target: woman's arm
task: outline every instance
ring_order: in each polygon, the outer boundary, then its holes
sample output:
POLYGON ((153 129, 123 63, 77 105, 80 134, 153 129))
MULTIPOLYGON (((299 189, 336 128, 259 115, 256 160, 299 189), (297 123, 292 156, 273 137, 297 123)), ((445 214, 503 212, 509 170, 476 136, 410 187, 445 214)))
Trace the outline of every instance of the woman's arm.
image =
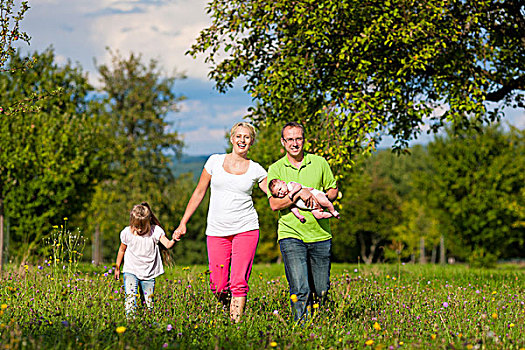
POLYGON ((119 248, 116 260, 115 269, 114 275, 116 280, 119 280, 120 276, 120 266, 122 262, 127 247, 125 244, 121 243, 119 248))
POLYGON ((204 168, 203 170, 198 183, 188 203, 183 216, 177 228, 173 234, 173 239, 180 240, 181 236, 186 235, 186 225, 189 220, 196 210, 202 201, 210 184, 211 180, 211 175, 204 168))
POLYGON ((266 194, 267 194, 267 177, 265 177, 260 183, 259 181, 259 186, 262 191, 266 194))

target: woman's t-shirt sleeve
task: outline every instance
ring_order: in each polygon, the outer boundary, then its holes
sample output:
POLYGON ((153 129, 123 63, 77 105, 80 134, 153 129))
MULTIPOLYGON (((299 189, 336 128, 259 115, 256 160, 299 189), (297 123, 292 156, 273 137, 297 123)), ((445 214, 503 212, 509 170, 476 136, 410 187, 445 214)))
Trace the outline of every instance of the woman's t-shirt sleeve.
POLYGON ((268 175, 266 171, 260 164, 255 162, 256 167, 255 168, 256 172, 255 173, 255 178, 257 183, 259 183, 265 179, 268 175))
POLYGON ((207 174, 213 175, 213 170, 217 161, 218 155, 214 154, 209 157, 204 166, 204 169, 209 173, 207 174))

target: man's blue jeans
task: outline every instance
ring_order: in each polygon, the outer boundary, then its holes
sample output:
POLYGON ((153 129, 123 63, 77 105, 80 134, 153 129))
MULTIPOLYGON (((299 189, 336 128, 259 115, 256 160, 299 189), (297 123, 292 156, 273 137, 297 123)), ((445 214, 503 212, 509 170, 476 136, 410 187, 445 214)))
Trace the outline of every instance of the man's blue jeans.
POLYGON ((292 300, 291 304, 294 315, 294 320, 299 321, 307 318, 307 306, 318 300, 322 304, 327 295, 330 286, 331 248, 332 244, 331 239, 325 241, 310 243, 306 243, 298 239, 292 238, 286 238, 279 241, 280 248, 284 263, 286 276, 289 283, 290 295, 297 295, 297 301, 292 300))

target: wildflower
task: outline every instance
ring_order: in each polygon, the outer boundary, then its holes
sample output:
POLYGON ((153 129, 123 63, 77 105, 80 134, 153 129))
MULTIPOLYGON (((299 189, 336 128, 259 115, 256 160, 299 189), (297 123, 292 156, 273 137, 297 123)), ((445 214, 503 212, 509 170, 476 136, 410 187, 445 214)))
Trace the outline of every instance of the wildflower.
POLYGON ((294 303, 296 303, 298 300, 298 298, 296 294, 292 294, 290 297, 291 301, 294 303))
POLYGON ((431 339, 434 340, 436 339, 436 334, 431 334, 431 339))
POLYGON ((497 292, 495 291, 493 291, 492 294, 493 295, 497 294, 497 292))
POLYGON ((515 324, 514 323, 510 323, 509 326, 509 328, 511 328, 515 326, 515 324))
POLYGON ((277 316, 278 314, 279 316, 279 314, 278 310, 274 310, 273 313, 273 314, 277 316))
POLYGON ((378 322, 375 322, 373 326, 373 328, 377 331, 381 330, 381 327, 378 322))
POLYGON ((4 310, 9 306, 6 304, 2 304, 0 307, 3 311, 4 310))
POLYGON ((473 349, 473 345, 472 344, 468 344, 466 347, 468 350, 473 349))
POLYGON ((172 330, 173 328, 171 324, 168 324, 166 329, 168 332, 172 330))
POLYGON ((494 319, 497 319, 498 317, 497 313, 494 313, 490 316, 494 319))
POLYGON ((313 304, 313 308, 315 309, 319 308, 319 304, 318 303, 314 303, 316 304, 313 304))
POLYGON ((445 302, 441 305, 443 305, 443 307, 447 308, 449 306, 448 302, 445 302))
POLYGON ((162 346, 163 348, 167 348, 168 346, 167 342, 166 344, 165 342, 162 346))
POLYGON ((121 334, 125 332, 126 331, 126 327, 122 326, 120 326, 116 328, 116 332, 119 334, 121 334))
POLYGON ((276 347, 277 345, 278 344, 274 341, 273 341, 271 342, 270 343, 270 347, 276 347))
POLYGON ((69 219, 66 217, 64 217, 63 220, 66 221, 69 219))
POLYGON ((370 346, 375 343, 374 342, 374 341, 370 339, 366 341, 365 344, 365 345, 370 346))

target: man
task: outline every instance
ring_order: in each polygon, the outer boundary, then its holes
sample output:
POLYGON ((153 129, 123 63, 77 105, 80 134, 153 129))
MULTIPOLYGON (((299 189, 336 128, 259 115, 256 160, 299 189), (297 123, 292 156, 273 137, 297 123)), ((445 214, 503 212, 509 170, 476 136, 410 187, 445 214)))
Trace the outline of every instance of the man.
MULTIPOLYGON (((288 208, 300 198, 310 207, 318 204, 315 198, 307 188, 303 189, 293 195, 282 198, 272 197, 268 190, 270 205, 273 211, 280 211, 278 226, 278 240, 285 267, 286 276, 288 280, 295 320, 300 321, 307 318, 307 305, 311 305, 318 301, 322 303, 326 297, 329 289, 330 281, 331 232, 328 219, 315 219, 310 211, 302 210, 301 214, 305 216, 305 222, 298 221, 288 208)), ((281 142, 286 151, 286 155, 268 168, 268 183, 275 178, 288 182, 292 181, 300 183, 305 187, 310 187, 326 192, 328 198, 331 202, 336 199, 338 192, 334 176, 326 160, 322 157, 304 152, 304 129, 302 125, 291 121, 283 127, 281 134, 281 142)))

